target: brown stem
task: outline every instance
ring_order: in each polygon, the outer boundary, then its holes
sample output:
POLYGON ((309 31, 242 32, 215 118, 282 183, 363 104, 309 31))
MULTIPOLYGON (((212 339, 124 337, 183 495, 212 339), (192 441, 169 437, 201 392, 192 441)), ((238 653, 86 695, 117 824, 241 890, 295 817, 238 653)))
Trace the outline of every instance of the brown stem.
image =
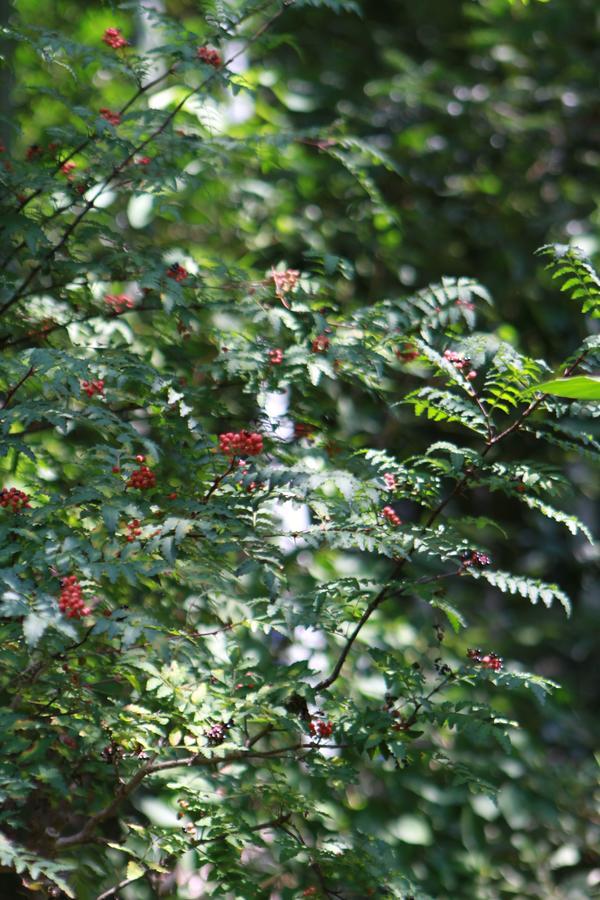
MULTIPOLYGON (((291 817, 291 813, 281 814, 279 817, 252 826, 248 826, 247 830, 252 832, 264 830, 270 828, 275 828, 288 822, 291 817)), ((227 831, 220 834, 204 839, 192 842, 194 846, 199 846, 211 842, 224 839, 231 835, 231 831, 227 831)))
POLYGON ((252 738, 248 738, 245 743, 247 748, 251 748, 257 743, 264 737, 268 735, 273 729, 273 725, 269 724, 257 732, 252 738))
POLYGON ((27 372, 23 376, 8 392, 4 400, 0 406, 0 409, 5 409, 8 405, 12 398, 27 379, 31 377, 35 373, 35 369, 32 365, 27 372))
MULTIPOLYGON (((104 185, 85 204, 80 212, 66 229, 60 239, 45 255, 39 264, 33 267, 14 294, 0 308, 0 316, 21 299, 28 286, 34 281, 50 260, 64 247, 75 230, 86 215, 94 206, 96 200, 108 187, 111 183, 143 149, 163 132, 185 105, 189 99, 209 84, 216 76, 216 69, 196 88, 188 92, 165 118, 160 126, 130 152, 125 159, 116 165, 104 181, 104 185)), ((253 34, 240 49, 235 52, 225 61, 224 66, 228 66, 243 53, 285 12, 283 6, 253 34)))
POLYGON ((235 470, 237 457, 232 457, 229 465, 226 471, 217 477, 203 498, 201 502, 206 503, 218 488, 224 479, 235 470))
POLYGON ((453 678, 453 673, 450 673, 443 678, 425 697, 418 701, 413 701, 415 704, 413 712, 408 719, 402 720, 402 725, 404 729, 410 728, 417 720, 419 711, 422 709, 423 705, 427 702, 437 693, 442 690, 445 685, 453 678))
MULTIPOLYGON (((414 550, 414 546, 407 552, 407 556, 397 564, 388 581, 366 608, 362 616, 347 640, 330 675, 318 683, 314 688, 317 693, 331 686, 338 678, 352 646, 360 632, 375 610, 386 600, 394 582, 397 578, 405 564, 409 561, 414 550)), ((481 454, 482 459, 500 441, 519 429, 522 423, 537 409, 544 399, 544 394, 528 405, 511 425, 498 435, 489 438, 487 443, 481 454)), ((453 498, 462 491, 469 481, 473 473, 469 471, 457 482, 448 494, 431 513, 423 526, 423 531, 430 527, 453 498)), ((588 350, 584 350, 571 365, 563 372, 563 377, 570 375, 577 367, 585 357, 588 350)), ((402 596, 405 592, 401 590, 396 596, 402 596)))
MULTIPOLYGON (((141 85, 136 92, 124 105, 117 113, 121 116, 145 93, 150 90, 157 84, 174 72, 176 66, 171 66, 170 68, 145 85, 141 85)), ((67 156, 62 158, 51 174, 53 175, 60 171, 63 165, 83 150, 96 139, 97 134, 90 134, 74 148, 69 152, 67 156)), ((44 190, 39 188, 22 201, 17 210, 19 212, 44 190)))
POLYGON ((108 900, 108 898, 114 897, 120 890, 132 883, 138 880, 141 876, 136 875, 136 876, 131 878, 127 878, 123 880, 113 887, 97 896, 96 900, 108 900))
POLYGON ((235 751, 222 758, 214 758, 200 753, 184 758, 155 762, 155 757, 138 770, 127 783, 122 784, 113 800, 102 809, 90 817, 79 831, 74 834, 57 838, 55 845, 57 849, 61 849, 89 842, 96 827, 114 814, 120 806, 137 788, 147 776, 175 768, 203 766, 209 767, 224 766, 232 762, 253 759, 265 759, 283 757, 288 753, 304 748, 316 749, 316 745, 311 744, 305 745, 299 742, 294 744, 265 751, 235 751))

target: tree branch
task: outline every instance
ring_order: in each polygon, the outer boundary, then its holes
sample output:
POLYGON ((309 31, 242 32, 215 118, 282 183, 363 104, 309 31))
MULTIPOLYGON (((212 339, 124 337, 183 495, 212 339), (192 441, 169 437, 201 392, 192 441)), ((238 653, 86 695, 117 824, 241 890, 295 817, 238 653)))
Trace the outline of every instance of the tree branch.
MULTIPOLYGON (((119 163, 115 165, 98 191, 84 205, 80 212, 66 229, 61 237, 57 242, 45 255, 39 264, 33 267, 12 296, 0 308, 0 316, 21 299, 27 288, 44 269, 48 262, 64 247, 75 230, 83 219, 94 206, 95 202, 109 186, 123 171, 136 156, 143 151, 145 147, 165 131, 168 126, 191 98, 208 85, 216 77, 217 71, 213 70, 198 87, 188 91, 165 118, 160 126, 139 144, 119 163)), ((273 16, 260 26, 254 34, 234 53, 225 61, 224 66, 228 66, 233 62, 253 44, 284 12, 283 6, 273 16)))
POLYGON ((130 780, 122 785, 111 802, 90 817, 79 831, 71 835, 57 838, 55 848, 60 849, 90 842, 93 838, 92 834, 98 825, 113 815, 124 801, 132 794, 147 776, 176 768, 202 766, 210 767, 227 765, 232 762, 251 759, 265 759, 281 757, 290 752, 301 749, 318 749, 318 745, 298 743, 265 751, 235 751, 223 757, 210 757, 200 753, 184 758, 155 762, 156 756, 134 774, 130 780))
POLYGON ((35 369, 32 365, 27 372, 23 376, 8 392, 4 400, 0 406, 0 409, 5 409, 8 405, 13 397, 26 380, 35 374, 35 369))
MULTIPOLYGON (((349 652, 362 629, 375 611, 387 598, 390 590, 404 566, 409 561, 414 550, 414 543, 412 548, 407 551, 407 556, 397 564, 386 584, 366 608, 359 621, 347 640, 330 675, 320 681, 314 688, 316 692, 324 691, 336 681, 340 674, 349 652)), ((544 399, 543 394, 526 407, 512 424, 499 434, 493 437, 489 436, 486 444, 480 456, 484 458, 497 443, 519 429, 523 422, 537 409, 544 399)), ((428 529, 436 520, 452 499, 462 491, 472 477, 473 472, 468 471, 454 486, 444 499, 433 510, 425 522, 422 531, 428 529)), ((584 350, 577 358, 563 373, 563 377, 567 377, 574 371, 584 358, 588 351, 584 350)), ((396 596, 403 596, 405 592, 401 590, 396 596)))
POLYGON ((138 880, 144 875, 137 875, 131 878, 127 878, 123 880, 113 887, 97 896, 96 900, 108 900, 108 898, 115 896, 121 889, 138 880))

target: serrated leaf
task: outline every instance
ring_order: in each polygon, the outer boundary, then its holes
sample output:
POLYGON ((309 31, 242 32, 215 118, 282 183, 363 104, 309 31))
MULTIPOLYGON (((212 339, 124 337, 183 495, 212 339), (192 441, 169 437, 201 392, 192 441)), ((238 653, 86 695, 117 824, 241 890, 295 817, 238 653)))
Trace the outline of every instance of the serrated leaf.
POLYGON ((481 578, 505 593, 522 596, 534 604, 541 600, 548 608, 553 604, 554 600, 558 600, 564 608, 567 615, 571 615, 571 603, 569 598, 557 585, 545 583, 537 580, 521 576, 517 576, 507 572, 490 570, 479 570, 466 569, 467 573, 472 577, 477 579, 481 578))

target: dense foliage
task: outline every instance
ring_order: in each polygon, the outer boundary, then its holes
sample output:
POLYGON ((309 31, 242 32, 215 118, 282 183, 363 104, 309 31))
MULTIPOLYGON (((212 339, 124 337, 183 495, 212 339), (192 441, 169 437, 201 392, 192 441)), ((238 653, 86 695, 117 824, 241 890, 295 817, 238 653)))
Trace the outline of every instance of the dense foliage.
MULTIPOLYGON (((594 816, 591 699, 582 674, 592 663, 592 502, 596 495, 600 280, 583 250, 567 242, 573 233, 593 252, 578 167, 562 169, 564 143, 573 139, 581 166, 593 166, 594 125, 569 128, 551 107, 558 95, 576 118, 589 72, 561 50, 539 72, 518 39, 537 23, 542 46, 564 28, 566 4, 465 3, 452 15, 435 2, 399 18, 420 37, 410 51, 384 31, 387 3, 360 19, 356 3, 332 0, 179 3, 112 8, 22 1, 6 22, 11 71, 17 73, 1 153, 0 398, 2 437, 0 513, 1 649, 0 888, 6 896, 294 898, 298 897, 587 898, 600 881, 594 816), (556 80, 572 66, 582 85, 570 100, 556 80), (364 73, 368 49, 384 69, 364 73), (535 99, 537 76, 554 87, 535 99), (361 41, 365 55, 348 56, 348 45, 361 41), (440 34, 464 36, 442 50, 440 34), (331 35, 326 64, 314 60, 331 35)), ((578 0, 584 19, 594 5, 578 0)))

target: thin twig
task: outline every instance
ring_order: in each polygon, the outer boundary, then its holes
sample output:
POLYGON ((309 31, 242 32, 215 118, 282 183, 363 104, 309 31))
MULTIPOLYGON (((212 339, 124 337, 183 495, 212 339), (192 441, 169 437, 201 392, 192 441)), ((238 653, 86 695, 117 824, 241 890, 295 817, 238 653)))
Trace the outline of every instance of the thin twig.
MULTIPOLYGON (((371 600, 360 619, 348 638, 329 676, 321 680, 314 688, 316 692, 323 691, 336 681, 340 674, 349 652, 362 629, 376 609, 386 600, 393 585, 406 563, 410 561, 411 555, 414 551, 414 542, 413 547, 407 551, 407 556, 397 564, 388 581, 376 596, 371 600)), ((543 394, 527 406, 512 424, 499 434, 489 439, 481 453, 481 458, 485 457, 497 443, 519 429, 523 422, 537 409, 544 399, 543 394)), ((432 511, 423 526, 423 531, 429 528, 455 496, 461 492, 471 479, 474 471, 467 471, 442 501, 432 511)), ((570 366, 563 372, 563 377, 567 377, 574 371, 584 358, 588 351, 584 350, 570 366)), ((396 596, 403 596, 405 591, 401 590, 396 596)))
MULTIPOLYGON (((103 185, 85 204, 80 212, 66 229, 60 239, 49 250, 38 265, 34 266, 14 293, 0 308, 0 316, 19 301, 30 284, 43 270, 49 261, 64 247, 75 230, 86 215, 94 206, 95 202, 138 154, 142 152, 146 146, 166 130, 168 126, 189 100, 211 82, 216 76, 216 69, 197 87, 186 93, 165 118, 161 125, 131 151, 124 160, 114 166, 111 172, 104 181, 103 185)), ((268 20, 234 53, 225 61, 224 66, 228 66, 233 62, 243 53, 285 12, 283 6, 268 20)))
MULTIPOLYGON (((270 828, 274 828, 284 824, 289 821, 291 817, 291 813, 285 813, 274 819, 251 826, 248 826, 247 830, 252 832, 264 830, 270 828)), ((232 833, 229 831, 204 839, 200 839, 193 842, 193 846, 198 846, 215 841, 226 839, 232 833)))
POLYGON ((237 457, 232 457, 229 466, 225 472, 218 476, 217 476, 209 489, 202 499, 201 503, 207 503, 211 497, 218 488, 224 479, 235 470, 237 457))
POLYGON ((31 366, 27 372, 23 376, 8 392, 4 400, 0 406, 0 409, 5 409, 8 405, 12 398, 27 379, 31 377, 35 372, 34 366, 31 366))
POLYGON ((122 784, 113 800, 89 818, 80 830, 73 834, 57 838, 55 846, 60 849, 90 842, 94 831, 101 823, 112 816, 120 806, 137 788, 147 776, 177 768, 204 766, 208 767, 225 766, 232 762, 254 759, 284 758, 288 753, 302 749, 318 749, 318 745, 312 743, 306 744, 299 742, 294 744, 265 751, 235 751, 223 757, 213 757, 198 753, 185 758, 160 761, 156 762, 156 755, 136 772, 128 782, 122 784))
POLYGON ((135 877, 127 878, 123 880, 113 887, 97 896, 96 900, 106 900, 111 897, 115 896, 121 889, 138 880, 142 875, 136 875, 135 877))

